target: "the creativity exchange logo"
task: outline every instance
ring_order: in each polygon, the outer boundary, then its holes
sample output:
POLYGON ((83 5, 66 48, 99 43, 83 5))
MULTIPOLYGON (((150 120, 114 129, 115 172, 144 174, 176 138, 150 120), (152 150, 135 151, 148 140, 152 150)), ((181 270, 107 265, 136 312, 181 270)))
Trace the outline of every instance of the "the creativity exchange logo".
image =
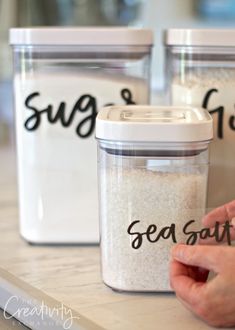
POLYGON ((3 314, 5 319, 9 320, 14 318, 18 320, 26 319, 28 318, 30 323, 37 322, 37 324, 45 324, 48 322, 52 323, 56 325, 62 324, 60 325, 66 330, 71 329, 75 320, 79 320, 79 317, 73 315, 73 311, 67 307, 62 303, 58 306, 54 307, 50 307, 46 305, 44 301, 41 301, 41 303, 36 305, 33 301, 24 301, 23 306, 20 306, 20 301, 19 297, 15 296, 11 296, 7 301, 4 307, 3 314), (11 314, 8 312, 11 311, 11 314))

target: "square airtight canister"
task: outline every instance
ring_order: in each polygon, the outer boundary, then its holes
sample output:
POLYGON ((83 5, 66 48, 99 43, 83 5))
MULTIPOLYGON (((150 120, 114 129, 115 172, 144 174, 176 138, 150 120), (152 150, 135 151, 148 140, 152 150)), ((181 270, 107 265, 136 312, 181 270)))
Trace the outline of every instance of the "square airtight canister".
POLYGON ((214 139, 211 145, 211 168, 209 177, 208 194, 208 209, 212 209, 218 207, 227 203, 235 198, 235 177, 234 173, 235 153, 235 112, 234 108, 235 100, 234 88, 235 84, 235 29, 169 29, 165 33, 166 69, 167 84, 172 106, 185 106, 202 107, 208 110, 213 117, 214 127, 214 139))
POLYGON ((102 106, 114 104, 140 104, 149 102, 150 60, 152 41, 152 33, 148 30, 123 28, 75 28, 44 27, 40 28, 15 28, 10 30, 10 43, 13 49, 14 61, 14 86, 16 133, 17 141, 19 198, 20 214, 20 233, 28 241, 34 243, 95 243, 99 241, 96 161, 96 146, 94 135, 96 115, 102 106))
POLYGON ((101 238, 101 250, 102 274, 104 283, 115 290, 128 291, 171 291, 169 280, 169 268, 170 250, 173 245, 177 243, 195 244, 200 237, 201 219, 205 213, 208 170, 208 147, 212 137, 212 118, 206 110, 193 108, 137 106, 117 106, 105 108, 99 112, 97 119, 96 134, 98 145, 98 162, 101 238))

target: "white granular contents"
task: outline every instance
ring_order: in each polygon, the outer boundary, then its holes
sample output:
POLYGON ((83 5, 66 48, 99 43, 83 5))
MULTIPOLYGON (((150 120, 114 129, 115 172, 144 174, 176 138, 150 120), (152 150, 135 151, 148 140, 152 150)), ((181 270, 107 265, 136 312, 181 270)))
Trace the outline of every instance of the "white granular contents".
POLYGON ((214 138, 210 146, 210 164, 208 191, 208 208, 212 209, 235 199, 235 177, 234 173, 235 151, 235 119, 232 122, 234 128, 230 127, 229 123, 235 114, 234 106, 235 102, 235 69, 223 67, 225 68, 197 68, 188 70, 183 76, 175 76, 172 81, 171 88, 171 97, 173 105, 187 105, 201 107, 206 94, 210 89, 215 89, 218 91, 213 93, 209 99, 208 110, 212 110, 222 106, 223 110, 223 137, 222 139, 217 136, 218 132, 218 124, 219 112, 213 113, 214 129, 214 138))
POLYGON ((210 68, 212 69, 206 68, 208 69, 200 70, 192 69, 187 71, 183 80, 180 76, 178 76, 174 77, 174 83, 177 84, 186 86, 188 88, 199 88, 197 87, 204 88, 202 87, 207 88, 212 86, 216 88, 217 87, 221 87, 228 83, 234 85, 235 85, 235 70, 230 68, 226 69, 227 68, 210 68))
POLYGON ((114 168, 101 171, 101 213, 102 225, 101 236, 102 258, 102 270, 104 282, 114 289, 132 291, 170 291, 169 276, 169 255, 170 249, 174 244, 171 239, 165 240, 161 239, 155 243, 150 243, 144 235, 142 246, 138 249, 133 249, 131 244, 135 236, 130 236, 127 232, 128 226, 135 220, 142 221, 134 227, 133 231, 145 232, 150 224, 155 224, 160 229, 173 223, 176 223, 176 236, 178 242, 185 242, 187 238, 182 231, 183 226, 191 219, 197 220, 189 229, 196 230, 200 225, 201 219, 205 211, 206 187, 207 181, 206 174, 178 173, 167 173, 143 169, 121 169, 114 168))
MULTIPOLYGON (((57 114, 61 101, 66 103, 64 115, 67 121, 71 114, 77 101, 83 96, 89 94, 96 100, 95 107, 97 111, 107 103, 126 104, 121 95, 121 91, 124 87, 131 91, 133 99, 136 103, 146 103, 148 98, 148 88, 142 79, 125 76, 116 72, 112 73, 102 73, 95 69, 80 70, 62 66, 60 71, 57 66, 53 68, 47 68, 33 72, 29 71, 26 75, 15 75, 15 97, 18 158, 18 166, 20 217, 20 227, 21 235, 29 241, 39 243, 91 243, 99 241, 98 201, 96 188, 97 184, 97 173, 96 166, 97 162, 96 151, 97 146, 93 134, 86 138, 79 137, 75 132, 80 123, 91 115, 94 110, 94 105, 87 106, 87 110, 82 112, 77 110, 71 125, 67 127, 63 127, 60 120, 52 125, 48 120, 46 112, 42 114, 39 128, 30 132, 25 129, 24 125, 27 119, 34 113, 25 107, 25 101, 28 96, 36 92, 41 93, 31 101, 31 105, 39 110, 46 109, 51 105, 53 117, 57 114)), ((88 120, 82 129, 83 133, 88 131, 92 121, 88 120)), ((87 100, 83 102, 83 108, 89 104, 87 100)))

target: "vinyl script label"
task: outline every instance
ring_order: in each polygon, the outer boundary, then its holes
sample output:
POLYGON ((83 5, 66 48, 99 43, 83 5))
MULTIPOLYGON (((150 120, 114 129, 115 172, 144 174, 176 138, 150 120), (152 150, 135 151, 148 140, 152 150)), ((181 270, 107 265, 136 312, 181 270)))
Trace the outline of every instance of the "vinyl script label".
MULTIPOLYGON (((172 240, 173 243, 178 243, 176 235, 176 224, 173 223, 169 226, 164 227, 160 229, 154 224, 149 225, 146 231, 142 232, 138 231, 138 225, 142 221, 138 220, 134 220, 128 227, 127 232, 130 235, 134 238, 131 244, 133 249, 139 249, 145 239, 151 243, 157 243, 160 239, 167 240, 172 240)), ((196 244, 199 239, 204 239, 213 238, 218 243, 223 242, 227 242, 228 245, 231 245, 231 230, 233 227, 228 220, 222 225, 217 221, 214 228, 203 228, 197 231, 190 230, 191 225, 197 221, 191 220, 186 223, 182 229, 182 233, 183 232, 187 238, 186 243, 188 245, 192 245, 196 244)))

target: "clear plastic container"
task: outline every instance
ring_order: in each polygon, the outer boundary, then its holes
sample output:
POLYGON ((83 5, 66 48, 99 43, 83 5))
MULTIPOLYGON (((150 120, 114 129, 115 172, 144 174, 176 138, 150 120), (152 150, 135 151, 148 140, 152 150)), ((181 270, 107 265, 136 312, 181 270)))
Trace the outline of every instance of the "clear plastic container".
POLYGON ((165 35, 166 61, 166 67, 167 85, 172 105, 179 106, 186 105, 206 108, 211 114, 214 121, 214 132, 215 137, 211 147, 211 165, 208 190, 208 208, 211 209, 227 203, 235 198, 235 177, 234 173, 235 153, 235 113, 234 109, 235 97, 234 91, 235 85, 235 30, 199 30, 181 29, 183 30, 169 29, 165 35))
POLYGON ((150 63, 152 40, 152 34, 150 30, 119 28, 23 28, 21 29, 12 29, 10 33, 10 42, 13 47, 14 59, 14 84, 17 142, 20 213, 20 232, 25 239, 33 243, 94 243, 99 241, 98 220, 98 205, 96 187, 97 182, 96 167, 96 145, 94 137, 95 119, 99 108, 109 104, 141 104, 149 102, 150 63))
POLYGON ((170 291, 169 276, 169 255, 171 246, 178 242, 184 242, 195 245, 201 225, 201 219, 205 212, 208 169, 208 146, 212 136, 212 119, 208 112, 202 109, 165 107, 135 106, 120 107, 106 107, 97 115, 96 130, 96 136, 98 140, 98 160, 100 211, 102 267, 102 274, 104 283, 116 290, 135 291, 170 291))

